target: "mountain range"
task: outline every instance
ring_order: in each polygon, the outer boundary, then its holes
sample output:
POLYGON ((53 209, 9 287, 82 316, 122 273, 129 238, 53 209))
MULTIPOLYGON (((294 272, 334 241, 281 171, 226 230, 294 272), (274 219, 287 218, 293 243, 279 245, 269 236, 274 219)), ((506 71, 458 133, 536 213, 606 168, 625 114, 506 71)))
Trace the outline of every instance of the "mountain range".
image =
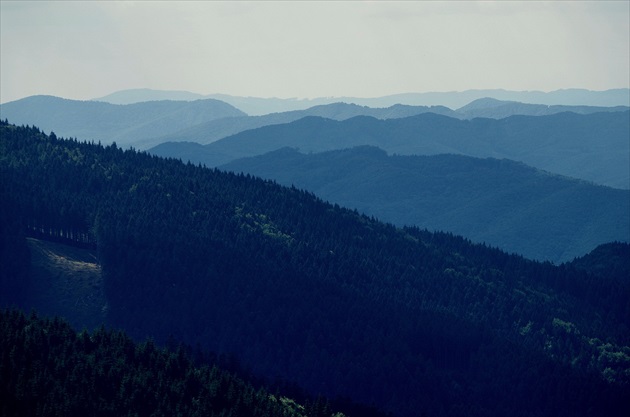
POLYGON ((362 116, 340 121, 314 117, 306 117, 291 123, 267 126, 250 130, 204 145, 182 142, 161 144, 149 150, 156 155, 176 158, 213 167, 222 165, 239 158, 259 155, 285 147, 292 147, 306 153, 348 148, 364 145, 379 147, 391 154, 408 155, 431 155, 449 153, 483 158, 490 157, 520 161, 539 169, 616 188, 630 189, 630 111, 580 115, 573 113, 562 113, 546 116, 513 116, 499 120, 487 119, 460 120, 431 113, 426 113, 411 117, 383 120, 362 116))
POLYGON ((629 110, 629 106, 613 106, 609 107, 595 106, 561 105, 548 105, 499 100, 491 98, 480 98, 456 110, 457 118, 465 119, 484 118, 500 119, 515 115, 538 116, 548 115, 565 112, 570 112, 580 114, 587 114, 601 112, 610 112, 625 111, 629 110))
POLYGON ((145 150, 164 142, 188 141, 204 144, 247 130, 269 125, 288 123, 307 116, 315 116, 338 120, 344 120, 358 116, 368 116, 380 119, 402 118, 430 112, 460 119, 471 119, 479 117, 500 119, 514 115, 546 115, 564 112, 587 114, 598 112, 616 112, 628 110, 629 106, 616 106, 612 107, 529 104, 485 98, 475 100, 456 110, 443 106, 429 106, 394 104, 387 107, 371 107, 343 102, 335 102, 313 106, 306 109, 271 113, 260 116, 250 116, 223 102, 181 92, 162 93, 158 91, 149 90, 136 93, 146 99, 169 98, 165 101, 144 101, 131 104, 120 104, 110 105, 103 102, 69 100, 48 96, 34 96, 0 105, 0 117, 18 124, 36 125, 46 131, 53 131, 59 135, 87 140, 97 140, 107 144, 115 141, 120 145, 145 150), (186 98, 200 98, 192 101, 185 101, 186 98))
POLYGON ((213 120, 172 134, 156 138, 154 142, 164 143, 169 142, 193 142, 201 144, 207 144, 215 141, 244 131, 266 126, 289 123, 309 116, 320 117, 337 121, 346 120, 358 116, 368 116, 380 119, 402 118, 425 113, 433 113, 453 117, 458 117, 458 113, 443 106, 416 106, 396 105, 386 108, 373 108, 345 103, 334 103, 330 104, 315 106, 305 110, 299 110, 275 113, 259 116, 246 116, 234 118, 213 120))
POLYGON ((536 91, 512 91, 499 89, 489 90, 474 90, 443 92, 407 93, 374 98, 340 97, 325 97, 309 99, 290 98, 286 99, 277 98, 243 97, 224 94, 214 94, 204 95, 183 91, 170 91, 142 89, 120 91, 93 100, 109 102, 115 104, 126 104, 154 100, 192 100, 204 98, 214 98, 228 103, 250 115, 259 115, 296 110, 302 110, 315 106, 343 102, 372 107, 388 107, 398 104, 414 106, 430 106, 439 105, 454 109, 458 109, 475 100, 485 98, 493 98, 499 100, 548 105, 587 106, 613 107, 618 106, 630 106, 630 89, 616 89, 601 91, 596 91, 581 89, 567 89, 548 92, 536 91))
POLYGON ((194 101, 155 101, 124 105, 115 105, 103 102, 69 100, 51 96, 34 96, 0 105, 0 119, 7 119, 16 124, 35 125, 49 132, 54 131, 57 135, 88 140, 100 141, 106 144, 114 142, 121 146, 127 147, 132 146, 141 148, 144 141, 170 133, 214 119, 230 117, 243 116, 243 112, 221 101, 210 99, 194 101))
MULTIPOLYGON (((101 271, 106 308, 99 311, 109 327, 123 330, 139 341, 150 337, 159 344, 175 340, 223 355, 234 355, 253 375, 294 381, 309 392, 371 404, 397 416, 535 416, 626 415, 629 408, 630 332, 630 287, 627 263, 630 245, 620 242, 604 244, 587 256, 559 266, 533 261, 447 233, 432 232, 416 227, 398 227, 324 201, 308 192, 247 175, 210 169, 111 145, 105 146, 44 134, 37 128, 16 126, 0 121, 0 196, 0 302, 28 310, 34 284, 27 235, 38 239, 89 247, 95 251, 101 271)), ((118 375, 119 361, 106 361, 95 377, 118 375)), ((170 372, 144 355, 144 374, 170 372)), ((33 332, 31 342, 44 333, 21 324, 11 334, 33 332)), ((83 332, 83 346, 95 346, 83 332)), ((134 351, 118 337, 122 351, 134 351)), ((44 340, 52 347, 53 335, 44 340)))
MULTIPOLYGON (((199 98, 182 92, 172 92, 170 97, 180 101, 155 101, 124 105, 66 100, 47 96, 37 96, 2 105, 0 113, 29 125, 39 120, 45 128, 62 136, 72 136, 143 149, 165 142, 149 151, 158 155, 174 157, 216 167, 240 157, 255 156, 287 145, 308 153, 365 145, 378 146, 393 154, 415 155, 449 153, 481 157, 505 158, 521 161, 540 169, 626 190, 630 185, 628 131, 628 111, 626 107, 554 106, 503 101, 489 98, 478 99, 457 110, 441 106, 411 106, 398 104, 387 108, 374 108, 346 103, 334 103, 301 110, 257 116, 248 116, 227 104, 210 99, 182 101, 187 98, 199 98), (513 116, 514 112, 531 116, 513 116)), ((611 224, 577 238, 576 232, 585 228, 573 228, 572 242, 557 235, 536 243, 534 228, 517 236, 530 237, 525 245, 509 238, 515 235, 513 231, 531 224, 524 215, 520 223, 506 221, 497 230, 482 221, 474 231, 466 211, 452 211, 452 218, 434 218, 419 210, 414 213, 400 206, 402 213, 393 213, 394 206, 407 199, 403 188, 392 182, 388 187, 400 191, 394 205, 385 211, 379 201, 368 201, 368 195, 376 199, 377 193, 371 192, 358 200, 341 198, 342 187, 336 195, 321 194, 321 184, 296 182, 302 186, 343 205, 347 204, 396 224, 415 224, 435 230, 447 230, 535 258, 562 262, 584 253, 613 236, 607 232, 611 224)), ((278 163, 276 172, 257 172, 280 181, 301 172, 290 173, 278 163)), ((161 98, 161 91, 138 91, 138 98, 161 98)), ((353 183, 338 178, 331 181, 339 181, 356 191, 353 183)), ((365 167, 349 164, 358 170, 353 175, 357 178, 365 167)), ((397 179, 397 175, 383 171, 383 178, 397 179)), ((251 167, 236 164, 234 168, 252 172, 251 167)), ((625 235, 618 233, 615 238, 625 241, 625 235)), ((596 220, 581 218, 586 225, 596 220)), ((476 176, 475 170, 470 166, 470 176, 476 176)))
POLYGON ((355 209, 399 226, 412 225, 431 230, 446 231, 534 259, 559 263, 570 261, 589 252, 599 245, 610 241, 630 242, 630 191, 614 189, 544 172, 510 160, 482 159, 456 155, 414 156, 390 156, 378 148, 358 147, 353 149, 306 154, 287 148, 254 157, 235 160, 220 167, 230 171, 246 173, 310 191, 326 201, 355 209))
POLYGON ((551 106, 500 101, 486 98, 477 100, 458 110, 452 110, 443 106, 411 106, 398 104, 385 108, 374 108, 345 103, 335 103, 316 106, 303 110, 290 111, 259 116, 247 116, 235 118, 214 120, 171 134, 154 139, 153 142, 193 142, 201 144, 207 144, 222 138, 259 127, 287 123, 309 116, 315 116, 339 121, 358 116, 367 116, 379 119, 391 119, 408 117, 426 113, 433 113, 460 119, 472 119, 478 117, 499 119, 515 115, 525 115, 538 116, 566 112, 585 114, 600 112, 612 112, 627 111, 629 107, 557 106, 551 106))

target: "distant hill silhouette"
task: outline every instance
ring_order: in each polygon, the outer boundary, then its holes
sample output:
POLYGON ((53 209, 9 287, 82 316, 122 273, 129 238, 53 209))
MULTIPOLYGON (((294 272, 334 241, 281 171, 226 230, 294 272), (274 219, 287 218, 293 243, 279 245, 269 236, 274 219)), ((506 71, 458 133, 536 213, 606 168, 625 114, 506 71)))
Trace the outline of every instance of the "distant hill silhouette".
POLYGON ((573 106, 552 106, 501 101, 487 98, 477 100, 462 108, 455 111, 443 106, 413 106, 397 104, 386 108, 375 108, 345 103, 337 103, 315 106, 308 109, 269 114, 261 116, 246 116, 235 118, 228 118, 213 120, 170 134, 155 139, 154 142, 194 142, 202 144, 207 144, 222 138, 248 130, 270 125, 288 123, 309 116, 316 116, 340 121, 359 116, 368 116, 380 119, 389 119, 409 117, 425 113, 433 113, 460 119, 469 119, 480 117, 498 119, 516 115, 530 115, 534 116, 549 115, 568 111, 580 114, 587 114, 599 112, 614 112, 630 110, 624 106, 611 107, 573 106))
POLYGON ((564 112, 571 112, 581 114, 587 114, 599 112, 610 112, 625 111, 629 110, 629 106, 600 107, 602 106, 580 106, 558 105, 531 104, 511 101, 504 101, 491 98, 483 98, 474 101, 456 110, 458 118, 469 119, 480 117, 499 119, 515 115, 544 116, 564 112))
POLYGON ((151 138, 173 132, 214 119, 228 117, 243 116, 243 112, 221 101, 209 99, 193 101, 155 101, 124 105, 116 105, 103 102, 69 100, 51 96, 34 96, 0 105, 0 118, 7 119, 15 124, 35 125, 48 132, 53 131, 59 136, 74 137, 84 140, 102 141, 106 144, 116 141, 118 145, 145 148, 160 143, 150 142, 151 138))
POLYGON ((430 113, 399 119, 378 120, 371 117, 357 117, 343 121, 336 121, 314 117, 307 117, 291 123, 264 127, 239 133, 204 146, 192 143, 165 143, 149 150, 156 155, 179 158, 216 167, 240 158, 259 155, 285 147, 292 147, 304 152, 318 152, 367 145, 379 147, 391 154, 412 155, 459 154, 483 158, 488 157, 512 159, 551 172, 617 188, 630 189, 630 140, 630 111, 582 115, 571 113, 562 113, 546 116, 514 116, 499 120, 487 119, 460 120, 430 113))
POLYGON ((186 91, 166 90, 156 90, 144 88, 142 89, 131 89, 118 91, 102 97, 93 99, 92 101, 107 102, 111 104, 121 104, 123 105, 149 101, 175 100, 184 101, 191 101, 209 98, 199 94, 186 91))
POLYGON ((315 106, 305 110, 298 110, 279 113, 273 113, 261 116, 246 116, 213 120, 167 135, 157 138, 155 142, 181 142, 185 141, 205 144, 245 131, 265 126, 289 123, 308 116, 315 116, 335 120, 344 120, 358 116, 370 116, 380 119, 401 118, 426 113, 433 113, 453 117, 458 117, 457 113, 443 106, 416 106, 396 105, 386 108, 374 108, 344 103, 333 103, 331 104, 315 106))
MULTIPOLYGON (((102 98, 116 104, 108 104, 103 101, 77 101, 48 96, 33 96, 0 106, 0 114, 14 123, 40 126, 45 130, 64 136, 73 136, 79 139, 99 140, 107 144, 115 141, 124 147, 132 146, 144 150, 165 142, 194 142, 205 144, 245 131, 269 125, 289 123, 308 116, 316 116, 336 120, 344 120, 358 116, 368 116, 380 119, 403 118, 425 113, 433 113, 460 119, 470 119, 478 117, 499 119, 515 115, 546 115, 569 111, 581 114, 626 111, 630 107, 562 106, 550 106, 542 104, 528 104, 511 101, 503 101, 487 97, 476 100, 457 110, 439 105, 414 105, 398 104, 376 107, 354 104, 351 98, 344 102, 325 99, 309 101, 313 106, 302 110, 283 111, 283 106, 271 106, 277 111, 260 116, 249 116, 224 102, 211 99, 199 100, 205 96, 184 91, 163 91, 143 89, 121 91, 102 98)), ((263 103, 269 99, 241 98, 246 102, 259 100, 263 103)))
MULTIPOLYGON (((548 92, 536 91, 512 91, 500 89, 474 90, 443 92, 406 93, 370 98, 346 97, 323 97, 307 99, 287 98, 242 97, 225 94, 210 94, 203 97, 217 99, 228 103, 250 115, 259 115, 296 110, 302 110, 315 106, 341 102, 352 103, 364 106, 375 107, 388 107, 398 104, 417 106, 445 106, 455 110, 475 100, 488 97, 501 100, 550 105, 591 106, 630 106, 630 88, 595 91, 583 89, 567 89, 548 92)), ((117 104, 124 102, 172 99, 179 97, 184 100, 187 95, 193 98, 201 98, 195 93, 185 92, 142 89, 126 90, 96 99, 100 101, 109 101, 117 104)))
POLYGON ((557 262, 569 261, 594 249, 597 245, 612 241, 630 241, 630 192, 592 185, 585 182, 550 174, 510 160, 480 159, 456 155, 418 156, 389 156, 382 150, 370 147, 359 147, 353 149, 305 155, 287 148, 256 157, 240 159, 220 167, 231 171, 247 173, 308 190, 325 200, 355 209, 396 225, 414 225, 431 230, 447 231, 535 259, 557 262))

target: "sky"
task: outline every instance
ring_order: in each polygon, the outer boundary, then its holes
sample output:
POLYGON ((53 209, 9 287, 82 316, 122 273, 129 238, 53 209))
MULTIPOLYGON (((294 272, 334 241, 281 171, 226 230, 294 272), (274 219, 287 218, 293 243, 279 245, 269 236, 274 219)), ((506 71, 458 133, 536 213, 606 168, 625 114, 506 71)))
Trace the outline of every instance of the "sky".
POLYGON ((630 0, 604 1, 308 1, 227 1, 120 1, 0 1, 0 103, 43 93, 78 100, 97 98, 121 90, 139 88, 189 91, 202 94, 220 93, 241 96, 294 98, 336 97, 375 97, 408 92, 461 91, 471 89, 493 89, 550 91, 568 88, 599 90, 630 87, 630 0))

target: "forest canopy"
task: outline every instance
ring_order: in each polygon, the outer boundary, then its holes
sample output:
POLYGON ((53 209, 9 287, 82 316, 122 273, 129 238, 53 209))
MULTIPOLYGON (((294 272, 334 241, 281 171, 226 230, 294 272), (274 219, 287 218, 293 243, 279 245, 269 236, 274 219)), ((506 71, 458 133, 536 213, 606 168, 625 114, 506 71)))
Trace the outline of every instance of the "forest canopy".
MULTIPOLYGON (((400 416, 426 415, 624 415, 629 408, 630 356, 630 284, 621 267, 614 273, 581 265, 538 263, 445 233, 433 233, 416 228, 398 228, 351 210, 328 204, 304 191, 245 175, 237 175, 119 148, 57 138, 32 127, 20 127, 1 123, 0 164, 3 206, 2 288, 5 304, 28 299, 28 251, 24 249, 25 234, 95 247, 103 270, 108 326, 122 329, 139 341, 149 336, 164 344, 169 337, 216 352, 233 354, 255 374, 296 381, 308 391, 375 405, 400 416)), ((622 243, 622 251, 609 251, 603 260, 625 255, 628 245, 622 243)))

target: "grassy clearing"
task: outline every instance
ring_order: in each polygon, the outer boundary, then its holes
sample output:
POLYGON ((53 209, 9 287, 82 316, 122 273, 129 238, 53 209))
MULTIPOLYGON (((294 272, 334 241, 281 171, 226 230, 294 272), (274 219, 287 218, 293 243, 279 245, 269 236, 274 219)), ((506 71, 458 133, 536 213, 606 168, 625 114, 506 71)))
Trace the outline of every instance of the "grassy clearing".
POLYGON ((31 253, 31 307, 44 314, 57 315, 65 317, 76 327, 92 329, 100 325, 105 316, 107 305, 103 289, 102 271, 94 251, 75 247, 58 243, 29 238, 28 243, 31 253))

